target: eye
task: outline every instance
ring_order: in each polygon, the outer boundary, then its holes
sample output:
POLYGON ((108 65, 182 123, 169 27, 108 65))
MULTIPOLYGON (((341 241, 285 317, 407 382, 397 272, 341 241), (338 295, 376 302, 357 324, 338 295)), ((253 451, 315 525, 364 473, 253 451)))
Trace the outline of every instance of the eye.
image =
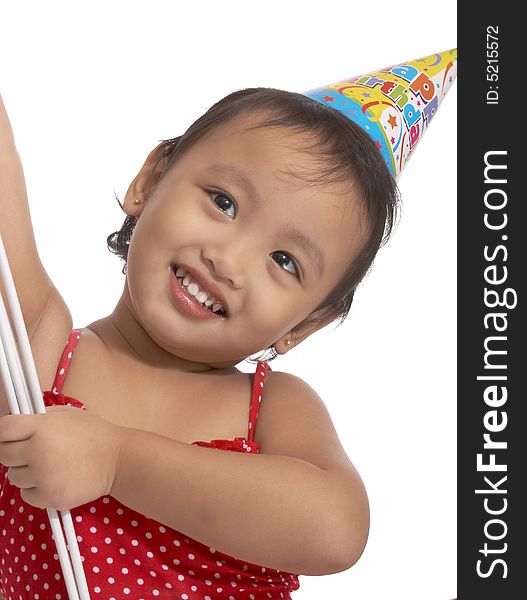
POLYGON ((289 272, 299 278, 300 274, 299 269, 295 261, 286 253, 282 251, 276 251, 271 254, 273 258, 284 270, 289 272))
POLYGON ((237 213, 236 205, 232 199, 221 192, 208 192, 211 196, 213 202, 219 209, 230 217, 234 219, 237 213))

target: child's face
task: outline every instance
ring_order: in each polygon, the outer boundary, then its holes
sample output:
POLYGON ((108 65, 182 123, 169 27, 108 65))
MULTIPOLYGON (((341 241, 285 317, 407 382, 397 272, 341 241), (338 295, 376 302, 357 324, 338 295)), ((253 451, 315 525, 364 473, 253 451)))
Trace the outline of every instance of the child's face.
POLYGON ((128 190, 124 205, 127 213, 139 216, 130 244, 124 298, 135 317, 152 338, 166 350, 181 358, 220 367, 235 364, 273 344, 279 353, 289 350, 283 341, 287 335, 296 345, 315 330, 301 326, 302 321, 323 301, 338 282, 364 243, 367 229, 360 216, 360 203, 349 183, 323 188, 310 186, 284 173, 318 172, 314 159, 298 150, 306 138, 287 129, 268 127, 244 132, 248 125, 260 122, 262 114, 237 117, 219 127, 188 150, 158 183, 162 163, 153 177, 150 172, 158 155, 154 150, 128 190), (207 292, 207 283, 216 288, 225 298, 227 314, 201 319, 182 309, 170 292, 173 265, 186 265, 204 279, 199 289, 207 292), (254 190, 250 192, 234 173, 234 168, 253 184, 254 190), (142 199, 139 207, 132 204, 135 197, 142 199))

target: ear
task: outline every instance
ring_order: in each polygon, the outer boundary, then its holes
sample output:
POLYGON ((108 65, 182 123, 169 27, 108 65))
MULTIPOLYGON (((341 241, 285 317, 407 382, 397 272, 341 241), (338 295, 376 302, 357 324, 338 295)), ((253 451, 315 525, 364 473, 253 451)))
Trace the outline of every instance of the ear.
POLYGON ((130 185, 123 201, 123 210, 130 216, 138 218, 144 209, 146 202, 152 194, 157 186, 166 165, 167 160, 161 158, 165 150, 163 142, 150 152, 143 166, 130 185))
POLYGON ((308 337, 332 322, 336 318, 327 315, 327 306, 326 309, 321 309, 309 315, 309 318, 318 317, 319 321, 315 323, 311 322, 312 323, 307 322, 307 319, 297 325, 273 344, 273 346, 277 354, 283 355, 296 346, 297 346, 308 337))

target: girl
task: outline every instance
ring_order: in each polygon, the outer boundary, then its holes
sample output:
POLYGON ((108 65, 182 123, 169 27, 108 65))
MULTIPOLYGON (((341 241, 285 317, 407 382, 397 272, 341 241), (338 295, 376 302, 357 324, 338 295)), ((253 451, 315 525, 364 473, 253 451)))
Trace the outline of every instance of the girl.
POLYGON ((371 137, 346 117, 302 95, 259 87, 233 93, 214 105, 180 137, 164 141, 151 152, 127 191, 122 208, 128 214, 121 230, 108 237, 109 247, 124 259, 126 279, 122 295, 112 314, 73 332, 69 310, 40 263, 33 237, 20 164, 5 110, 0 106, 1 231, 11 264, 48 412, 43 415, 4 416, 0 421, 3 536, 6 541, 0 575, 7 599, 31 591, 35 598, 64 597, 65 591, 44 511, 32 508, 72 509, 90 592, 107 597, 287 598, 298 586, 298 574, 321 575, 346 570, 360 558, 368 534, 368 502, 361 479, 343 450, 325 407, 312 389, 294 376, 272 371, 263 357, 287 353, 317 330, 348 313, 357 286, 393 229, 397 210, 397 187, 371 137), (253 378, 235 368, 240 361, 263 350, 253 378))

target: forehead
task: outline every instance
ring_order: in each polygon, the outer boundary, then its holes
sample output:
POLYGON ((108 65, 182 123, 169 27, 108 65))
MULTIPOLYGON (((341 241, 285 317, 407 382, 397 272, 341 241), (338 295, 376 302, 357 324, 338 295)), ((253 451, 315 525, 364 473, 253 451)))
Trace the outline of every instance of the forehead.
POLYGON ((210 170, 218 173, 222 171, 227 175, 239 180, 244 179, 250 183, 265 184, 281 191, 315 191, 319 195, 331 196, 342 199, 341 204, 349 207, 350 201, 359 204, 353 181, 330 182, 322 176, 321 170, 328 170, 328 161, 317 153, 317 140, 313 134, 290 127, 266 125, 267 121, 277 116, 265 111, 257 110, 247 114, 239 115, 217 126, 189 150, 196 162, 210 170))

